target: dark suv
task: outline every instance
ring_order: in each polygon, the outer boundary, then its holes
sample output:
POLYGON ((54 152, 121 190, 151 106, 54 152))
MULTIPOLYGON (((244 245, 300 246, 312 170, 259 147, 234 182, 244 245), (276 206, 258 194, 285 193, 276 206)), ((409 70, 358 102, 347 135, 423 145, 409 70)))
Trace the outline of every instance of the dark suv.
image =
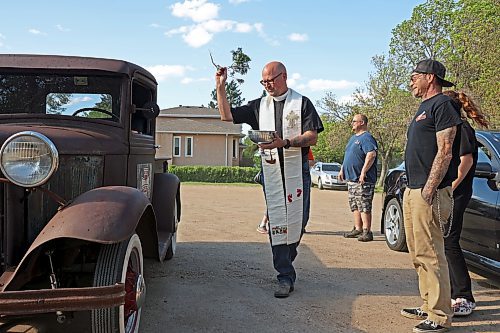
POLYGON ((137 332, 146 289, 143 274, 143 256, 161 260, 173 258, 176 246, 176 232, 180 216, 180 182, 175 175, 155 171, 155 119, 159 112, 157 104, 157 82, 149 72, 134 64, 118 60, 62 56, 22 55, 0 55, 0 322, 26 315, 53 313, 54 322, 66 323, 78 315, 93 332, 137 332))
MULTIPOLYGON (((477 165, 473 182, 473 194, 465 212, 460 242, 465 258, 469 264, 477 267, 500 278, 500 148, 500 132, 488 131, 476 131, 476 138, 479 144, 477 165)), ((383 209, 381 223, 381 231, 385 236, 386 242, 390 249, 397 251, 407 251, 402 204, 403 196, 406 185, 406 179, 404 163, 397 168, 390 170, 385 180, 383 195, 383 209)))

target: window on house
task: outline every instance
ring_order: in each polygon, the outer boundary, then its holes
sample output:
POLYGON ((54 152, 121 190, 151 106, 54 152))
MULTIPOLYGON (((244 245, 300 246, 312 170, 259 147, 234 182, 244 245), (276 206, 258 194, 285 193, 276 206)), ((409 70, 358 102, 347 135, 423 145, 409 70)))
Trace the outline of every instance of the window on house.
POLYGON ((185 142, 185 156, 188 157, 192 157, 193 155, 193 138, 191 137, 186 137, 185 142))
POLYGON ((173 156, 176 157, 180 157, 181 155, 181 137, 175 137, 174 135, 173 141, 174 139, 173 146, 173 156))
POLYGON ((232 158, 237 158, 237 140, 235 139, 233 139, 232 154, 232 158))

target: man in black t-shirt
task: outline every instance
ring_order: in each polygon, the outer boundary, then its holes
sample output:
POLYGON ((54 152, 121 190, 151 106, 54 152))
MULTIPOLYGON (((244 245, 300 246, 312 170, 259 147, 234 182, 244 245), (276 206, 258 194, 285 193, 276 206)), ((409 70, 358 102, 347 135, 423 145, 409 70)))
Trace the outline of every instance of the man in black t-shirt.
POLYGON ((418 308, 402 309, 401 314, 405 317, 424 320, 414 328, 414 332, 442 332, 451 326, 452 315, 450 285, 448 267, 445 255, 442 227, 449 217, 452 209, 452 182, 457 176, 457 170, 459 163, 460 131, 461 120, 458 112, 459 106, 449 97, 442 94, 442 87, 453 86, 451 82, 445 80, 445 67, 438 61, 427 59, 418 63, 411 76, 410 86, 413 95, 423 100, 409 127, 407 134, 407 143, 405 151, 405 164, 408 183, 404 194, 403 207, 407 245, 419 279, 419 287, 423 305, 418 308))
POLYGON ((269 96, 250 101, 247 105, 233 108, 228 104, 225 88, 227 68, 219 68, 216 74, 216 85, 217 99, 221 120, 248 124, 255 130, 263 129, 275 131, 276 135, 270 143, 260 144, 262 159, 263 183, 269 222, 269 233, 272 249, 274 267, 278 273, 277 277, 279 285, 273 296, 280 298, 288 297, 294 289, 296 273, 292 263, 297 255, 297 247, 309 218, 310 198, 310 186, 311 182, 308 163, 309 147, 316 144, 318 133, 323 130, 322 122, 313 105, 309 99, 288 88, 286 83, 287 73, 284 64, 275 61, 267 64, 263 69, 261 82, 269 96), (277 154, 279 163, 272 157, 277 154))

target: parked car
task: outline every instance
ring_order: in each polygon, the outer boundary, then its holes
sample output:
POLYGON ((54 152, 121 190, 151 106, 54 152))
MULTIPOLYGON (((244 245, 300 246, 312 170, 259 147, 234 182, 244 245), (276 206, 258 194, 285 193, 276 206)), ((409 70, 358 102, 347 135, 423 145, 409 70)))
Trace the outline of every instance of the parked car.
MULTIPOLYGON (((500 132, 482 131, 476 131, 476 137, 479 144, 477 165, 473 182, 473 195, 465 211, 460 243, 466 259, 469 264, 500 277, 500 177, 499 173, 500 167, 500 132)), ((386 242, 390 249, 397 251, 407 251, 402 206, 402 201, 407 179, 405 173, 404 163, 394 169, 390 170, 385 180, 383 195, 383 209, 381 221, 381 231, 385 236, 386 242)))
POLYGON ((81 57, 29 55, 0 55, 0 314, 1 322, 26 315, 54 313, 54 320, 62 323, 76 313, 86 312, 86 326, 94 332, 138 332, 142 307, 145 301, 145 287, 143 257, 155 258, 159 261, 172 258, 176 250, 176 233, 181 214, 180 181, 174 174, 155 173, 155 119, 159 112, 156 80, 148 71, 127 61, 81 57))
POLYGON ((341 164, 337 163, 332 163, 316 162, 310 170, 311 179, 312 185, 317 185, 320 190, 326 188, 330 188, 347 189, 347 182, 338 180, 338 175, 341 168, 341 164))

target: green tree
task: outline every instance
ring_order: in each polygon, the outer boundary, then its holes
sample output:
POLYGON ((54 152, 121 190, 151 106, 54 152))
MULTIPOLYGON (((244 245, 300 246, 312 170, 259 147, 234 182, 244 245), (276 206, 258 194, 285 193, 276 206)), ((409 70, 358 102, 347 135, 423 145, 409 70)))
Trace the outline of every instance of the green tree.
POLYGON ((377 185, 382 185, 394 155, 400 155, 404 147, 406 139, 406 131, 413 114, 418 106, 418 100, 413 97, 408 90, 407 85, 407 78, 399 63, 392 56, 385 56, 380 55, 372 57, 372 63, 375 69, 374 72, 369 74, 369 78, 365 85, 365 90, 358 89, 354 95, 354 105, 353 110, 357 113, 365 114, 369 120, 369 131, 377 141, 378 145, 378 158, 381 165, 380 175, 377 185))
POLYGON ((331 92, 327 92, 325 97, 317 102, 317 106, 325 111, 321 116, 325 130, 319 134, 317 143, 313 148, 313 153, 316 160, 327 162, 337 162, 342 163, 346 145, 352 133, 350 123, 353 112, 352 105, 338 101, 335 95, 331 92))
MULTIPOLYGON (((99 102, 95 103, 94 108, 96 108, 112 112, 112 96, 109 94, 101 94, 101 99, 99 102)), ((95 118, 112 117, 99 111, 95 110, 92 110, 88 112, 87 117, 90 118, 95 118)))
MULTIPOLYGON (((245 99, 241 97, 241 92, 239 89, 239 85, 235 79, 233 79, 228 83, 227 81, 225 84, 226 95, 230 106, 232 107, 241 106, 245 99)), ((217 99, 216 90, 214 89, 211 93, 212 97, 212 101, 209 102, 208 105, 211 108, 216 108, 218 107, 217 103, 217 99)))
POLYGON ((404 21, 394 29, 390 44, 391 54, 398 60, 407 76, 416 63, 423 58, 432 58, 442 61, 447 68, 447 76, 451 81, 456 83, 456 88, 465 91, 475 99, 489 117, 491 128, 500 128, 500 113, 498 109, 500 98, 498 91, 500 91, 500 67, 498 63, 500 52, 498 45, 500 38, 500 0, 429 0, 423 4, 415 7, 410 19, 404 21))
POLYGON ((260 164, 260 159, 259 157, 257 161, 255 157, 258 147, 255 143, 252 142, 248 136, 246 136, 243 141, 243 143, 246 147, 243 149, 242 154, 242 158, 244 162, 245 165, 240 165, 243 166, 259 166, 260 164))
MULTIPOLYGON (((240 85, 245 81, 241 78, 235 78, 234 76, 237 74, 242 75, 246 75, 250 68, 249 64, 251 60, 251 58, 243 52, 241 47, 231 51, 232 57, 232 64, 228 68, 228 76, 233 78, 225 84, 225 88, 229 103, 231 107, 239 106, 243 103, 245 99, 241 97, 241 92, 239 89, 240 85)), ((214 89, 211 93, 212 100, 207 105, 212 108, 217 108, 217 99, 216 90, 214 89)))
POLYGON ((491 128, 500 128, 500 112, 498 111, 500 103, 500 80, 500 67, 498 63, 500 56, 500 49, 498 45, 500 38, 500 0, 462 0, 458 2, 459 7, 454 16, 452 33, 451 37, 454 49, 447 60, 447 64, 454 74, 453 79, 459 89, 465 90, 475 98, 489 118, 491 128))
POLYGON ((47 95, 46 103, 47 105, 47 113, 52 114, 59 114, 63 113, 66 109, 67 108, 63 106, 68 104, 70 100, 71 96, 71 94, 65 93, 51 93, 47 95))
POLYGON ((450 31, 453 20, 453 12, 458 6, 456 0, 429 0, 423 4, 416 6, 413 11, 410 19, 404 21, 395 27, 392 31, 392 37, 390 43, 390 53, 400 62, 402 66, 411 69, 418 61, 426 58, 441 59, 445 59, 450 51, 452 43, 450 36, 450 31))

